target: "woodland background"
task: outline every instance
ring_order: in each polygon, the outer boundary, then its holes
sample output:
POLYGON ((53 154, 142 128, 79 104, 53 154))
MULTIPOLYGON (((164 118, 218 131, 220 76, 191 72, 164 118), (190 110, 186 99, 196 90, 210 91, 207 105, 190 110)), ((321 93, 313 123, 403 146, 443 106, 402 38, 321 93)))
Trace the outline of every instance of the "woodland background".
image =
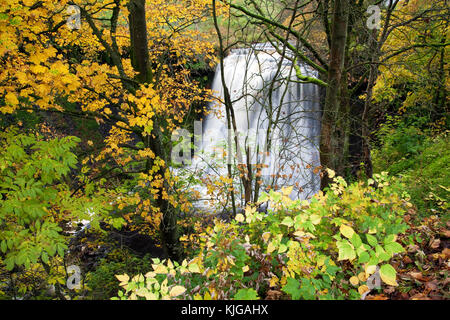
MULTIPOLYGON (((90 0, 76 1, 0 0, 0 275, 0 299, 448 299, 449 243, 450 223, 448 219, 450 181, 448 69, 449 10, 447 1, 405 0, 372 1, 328 0, 169 0, 90 0), (171 162, 172 134, 178 127, 193 131, 193 121, 201 119, 215 99, 210 87, 215 68, 231 50, 265 42, 276 43, 281 53, 292 52, 292 62, 305 64, 318 71, 318 78, 306 77, 296 68, 297 81, 314 83, 321 88, 323 100, 320 158, 321 191, 309 201, 289 199, 290 186, 261 190, 252 186, 258 185, 258 167, 241 166, 233 169, 239 173, 207 180, 195 175, 174 175, 171 162), (208 186, 209 195, 220 204, 217 212, 196 212, 193 204, 200 196, 190 187, 197 182, 208 186), (89 227, 79 231, 76 222, 89 219, 89 227), (270 201, 270 209, 262 213, 258 205, 270 201), (375 10, 380 9, 380 22, 372 21, 375 10)), ((233 103, 225 93, 226 116, 233 129, 233 103)))

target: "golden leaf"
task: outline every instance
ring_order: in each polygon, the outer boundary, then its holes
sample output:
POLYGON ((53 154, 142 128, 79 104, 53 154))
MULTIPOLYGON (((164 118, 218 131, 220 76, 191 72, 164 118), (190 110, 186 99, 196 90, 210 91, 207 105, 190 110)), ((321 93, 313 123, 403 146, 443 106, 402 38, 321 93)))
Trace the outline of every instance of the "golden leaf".
POLYGON ((169 295, 172 297, 174 297, 182 294, 187 290, 182 286, 176 285, 178 286, 174 286, 170 291, 169 295))

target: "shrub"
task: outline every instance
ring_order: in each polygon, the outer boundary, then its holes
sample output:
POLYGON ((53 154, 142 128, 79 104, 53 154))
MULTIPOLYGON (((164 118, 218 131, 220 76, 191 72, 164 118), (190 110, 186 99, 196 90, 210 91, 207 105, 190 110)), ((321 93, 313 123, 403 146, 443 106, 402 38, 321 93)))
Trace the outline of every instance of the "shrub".
MULTIPOLYGON (((320 192, 308 202, 303 200, 292 201, 288 196, 292 188, 285 188, 280 192, 271 191, 262 195, 258 201, 270 203, 268 213, 257 212, 256 207, 247 207, 244 214, 238 214, 231 223, 216 220, 215 225, 195 232, 199 235, 190 240, 182 236, 181 240, 194 242, 197 249, 196 254, 190 261, 185 260, 180 264, 170 261, 153 260, 152 270, 145 274, 139 274, 130 279, 127 274, 117 275, 122 288, 115 299, 221 299, 246 298, 251 299, 264 298, 271 292, 283 292, 284 298, 299 299, 359 299, 374 288, 366 280, 378 277, 387 285, 396 286, 396 271, 390 263, 395 254, 403 252, 403 247, 397 241, 397 235, 404 232, 408 227, 403 221, 402 216, 412 205, 402 197, 399 186, 384 173, 367 182, 348 185, 341 177, 336 177, 332 186, 324 193, 320 192)), ((333 176, 331 169, 328 175, 333 176)))

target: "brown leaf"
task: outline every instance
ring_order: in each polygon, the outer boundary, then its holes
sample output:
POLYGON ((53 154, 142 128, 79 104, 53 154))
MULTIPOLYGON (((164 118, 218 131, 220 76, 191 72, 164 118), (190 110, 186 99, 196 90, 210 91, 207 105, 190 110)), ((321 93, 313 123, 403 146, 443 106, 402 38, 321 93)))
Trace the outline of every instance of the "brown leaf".
POLYGON ((450 230, 446 229, 441 229, 440 231, 440 235, 446 238, 450 238, 450 230))
POLYGON ((440 244, 440 239, 434 239, 430 240, 429 246, 433 249, 435 249, 439 248, 440 244))
POLYGON ((418 251, 419 250, 419 246, 411 244, 407 246, 407 250, 409 253, 413 253, 418 251))
POLYGON ((391 294, 395 292, 395 287, 391 286, 388 286, 387 288, 382 291, 387 294, 391 294))
POLYGON ((438 282, 437 280, 433 280, 433 281, 426 282, 425 284, 425 288, 429 291, 436 291, 438 288, 438 282))
POLYGON ((442 252, 442 254, 444 254, 447 260, 448 259, 450 258, 450 248, 445 248, 442 252))
POLYGON ((410 297, 410 300, 430 300, 432 299, 428 297, 422 293, 418 293, 418 294, 413 295, 415 296, 410 297))
POLYGON ((379 295, 374 295, 376 296, 368 295, 365 300, 388 300, 388 297, 384 296, 386 295, 381 294, 379 295))
POLYGON ((266 299, 269 300, 279 300, 282 295, 282 292, 277 290, 268 290, 267 293, 266 299))
POLYGON ((402 263, 408 264, 413 263, 412 259, 408 256, 406 256, 408 255, 404 256, 402 260, 404 262, 402 263))
POLYGON ((422 276, 424 275, 420 272, 409 272, 408 275, 413 278, 419 281, 425 282, 430 280, 429 279, 429 278, 422 276))

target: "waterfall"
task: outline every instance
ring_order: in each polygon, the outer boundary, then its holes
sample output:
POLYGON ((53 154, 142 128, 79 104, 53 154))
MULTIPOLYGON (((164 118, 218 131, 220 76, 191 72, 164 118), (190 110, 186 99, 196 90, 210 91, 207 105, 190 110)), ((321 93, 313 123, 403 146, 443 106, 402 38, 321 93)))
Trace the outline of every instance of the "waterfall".
MULTIPOLYGON (((253 167, 257 164, 265 164, 262 174, 263 185, 279 189, 284 186, 295 186, 290 196, 293 199, 308 199, 320 189, 320 179, 315 169, 320 165, 319 156, 320 114, 319 91, 318 86, 310 83, 301 83, 297 78, 288 52, 282 56, 269 44, 258 44, 246 49, 234 49, 224 60, 224 74, 225 82, 229 90, 235 115, 239 141, 240 157, 233 139, 229 140, 225 106, 221 103, 210 104, 210 113, 204 118, 200 158, 193 161, 195 165, 204 164, 202 171, 203 175, 227 174, 226 165, 229 160, 235 165, 246 162, 248 157, 253 167), (223 155, 225 149, 228 155, 223 155), (271 142, 270 149, 267 141, 271 142)), ((219 66, 216 71, 212 88, 218 98, 223 102, 224 90, 219 66)), ((304 65, 299 65, 303 75, 317 77, 317 72, 304 65)))

